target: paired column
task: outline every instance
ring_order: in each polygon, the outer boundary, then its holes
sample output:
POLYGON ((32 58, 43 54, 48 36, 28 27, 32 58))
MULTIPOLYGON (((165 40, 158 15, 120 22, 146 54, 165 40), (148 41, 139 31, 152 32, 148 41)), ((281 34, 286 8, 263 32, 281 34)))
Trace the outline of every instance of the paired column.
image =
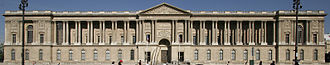
POLYGON ((224 38, 223 42, 224 40, 224 45, 230 45, 228 42, 228 33, 229 35, 228 30, 228 21, 224 21, 224 27, 225 25, 224 30, 224 38))
POLYGON ((216 26, 215 21, 212 21, 212 36, 211 34, 212 39, 211 37, 212 41, 211 45, 217 45, 215 41, 216 39, 216 34, 215 36, 216 31, 215 28, 216 26))

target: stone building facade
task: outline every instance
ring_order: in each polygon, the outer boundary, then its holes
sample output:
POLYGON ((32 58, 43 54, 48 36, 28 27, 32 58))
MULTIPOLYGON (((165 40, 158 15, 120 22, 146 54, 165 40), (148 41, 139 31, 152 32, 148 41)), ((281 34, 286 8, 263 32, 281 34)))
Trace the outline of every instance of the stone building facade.
MULTIPOLYGON (((124 64, 137 63, 140 59, 144 64, 148 61, 155 64, 171 62, 189 62, 193 64, 227 64, 229 60, 231 64, 243 64, 252 60, 256 63, 260 62, 267 63, 274 61, 279 64, 291 64, 294 57, 294 48, 295 40, 299 40, 298 54, 298 58, 302 64, 320 64, 325 63, 324 59, 325 49, 325 42, 323 38, 324 30, 324 18, 327 14, 323 11, 300 11, 299 16, 298 27, 295 27, 295 15, 294 11, 285 11, 281 10, 277 11, 198 11, 184 10, 165 3, 163 3, 145 10, 133 11, 26 11, 24 27, 25 41, 25 58, 26 62, 65 63, 107 63, 109 62, 123 60, 124 64), (296 28, 300 29, 297 34, 301 38, 295 39, 296 28)), ((6 11, 3 15, 5 18, 5 33, 4 62, 9 63, 17 63, 21 62, 21 58, 22 30, 22 22, 21 11, 6 11)))

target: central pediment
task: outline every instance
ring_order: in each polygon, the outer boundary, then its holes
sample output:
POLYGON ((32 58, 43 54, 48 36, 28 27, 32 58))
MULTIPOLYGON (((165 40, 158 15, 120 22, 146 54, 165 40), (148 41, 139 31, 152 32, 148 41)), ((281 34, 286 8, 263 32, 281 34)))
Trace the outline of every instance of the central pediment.
POLYGON ((188 12, 179 8, 173 6, 166 3, 161 3, 163 4, 158 5, 143 11, 138 14, 190 14, 190 12, 188 12))

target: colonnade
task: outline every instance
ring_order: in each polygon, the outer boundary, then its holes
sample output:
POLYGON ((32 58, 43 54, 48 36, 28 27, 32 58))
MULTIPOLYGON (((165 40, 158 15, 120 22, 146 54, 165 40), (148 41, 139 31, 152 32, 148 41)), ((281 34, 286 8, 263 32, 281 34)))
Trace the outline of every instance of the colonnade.
MULTIPOLYGON (((170 42, 174 44, 181 43, 194 45, 193 42, 197 40, 197 45, 267 45, 267 40, 274 41, 271 44, 275 43, 275 21, 208 21, 180 20, 169 20, 168 24, 171 23, 171 35, 170 42), (178 31, 178 27, 181 27, 178 24, 179 21, 183 23, 183 32, 178 31), (194 28, 194 24, 198 24, 200 28, 194 28), (272 33, 267 33, 267 29, 272 30, 272 33), (178 33, 182 33, 182 38, 180 38, 178 33), (179 42, 179 39, 182 39, 182 42, 179 42), (268 24, 273 26, 267 26, 267 22, 268 24), (197 39, 192 38, 196 37, 197 39), (272 34, 271 35, 266 34, 272 34), (268 28, 267 27, 272 27, 268 28)), ((156 29, 159 29, 157 25, 162 25, 156 22, 160 20, 147 20, 151 22, 150 23, 145 20, 136 20, 132 21, 65 21, 61 21, 63 25, 62 26, 63 36, 57 36, 56 32, 54 37, 55 43, 60 41, 56 39, 61 39, 55 37, 62 37, 62 46, 63 45, 108 45, 106 44, 113 45, 121 45, 142 44, 147 43, 151 44, 160 42, 158 41, 156 33, 159 31, 156 29), (122 28, 118 28, 118 23, 123 23, 122 28), (150 42, 146 39, 148 34, 150 37, 150 42), (150 31, 147 27, 146 24, 150 24, 150 31), (87 24, 87 28, 83 28, 81 27, 87 24), (135 23, 135 26, 131 25, 130 27, 130 23, 135 23), (70 24, 70 22, 74 22, 74 25, 70 24), (93 26, 96 22, 97 26, 93 26), (112 24, 105 24, 110 22, 112 24)), ((54 24, 55 28, 59 25, 54 24)), ((56 29, 53 31, 59 31, 56 29)), ((59 22, 58 20, 54 23, 59 22)))

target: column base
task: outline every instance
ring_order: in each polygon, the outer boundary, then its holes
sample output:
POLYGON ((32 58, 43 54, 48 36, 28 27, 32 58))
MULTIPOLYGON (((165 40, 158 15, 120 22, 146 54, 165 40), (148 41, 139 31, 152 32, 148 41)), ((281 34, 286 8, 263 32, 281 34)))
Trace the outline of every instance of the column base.
POLYGON ((273 42, 273 45, 277 45, 276 42, 273 42))
POLYGON ((117 45, 116 42, 111 42, 110 45, 117 45))
POLYGON ((121 45, 129 45, 129 43, 125 42, 121 45))
POLYGON ((212 45, 218 45, 218 43, 212 43, 212 45))
POLYGON ((77 42, 72 45, 80 45, 80 42, 77 42))
POLYGON ((261 45, 267 45, 267 43, 266 42, 262 42, 261 45))
POLYGON ((250 45, 255 45, 255 43, 254 42, 250 42, 249 46, 250 45))
POLYGON ((99 45, 105 45, 105 43, 99 43, 99 45))
POLYGON ((224 45, 230 45, 230 43, 224 43, 224 45))
POLYGON ((237 44, 235 45, 243 45, 243 43, 241 42, 236 42, 237 44))
POLYGON ((93 43, 86 43, 86 45, 93 45, 93 43))

